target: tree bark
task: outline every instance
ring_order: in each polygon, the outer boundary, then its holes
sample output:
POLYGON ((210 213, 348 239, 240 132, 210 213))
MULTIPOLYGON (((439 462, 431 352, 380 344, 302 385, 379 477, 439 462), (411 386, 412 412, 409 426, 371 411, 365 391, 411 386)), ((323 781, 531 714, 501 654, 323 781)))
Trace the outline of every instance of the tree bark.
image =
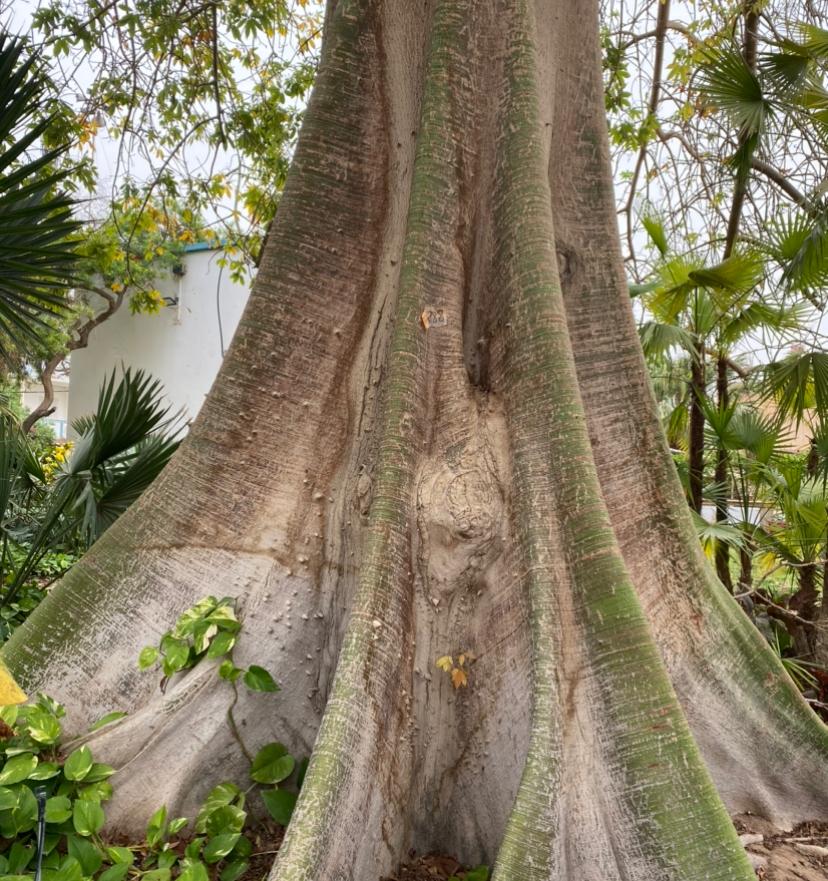
POLYGON ((112 813, 117 829, 139 829, 158 804, 189 813, 214 783, 246 774, 245 761, 225 722, 229 696, 208 667, 177 678, 164 693, 134 666, 139 649, 169 627, 178 613, 207 593, 238 595, 245 623, 237 660, 274 669, 283 691, 239 699, 234 715, 250 749, 276 738, 312 757, 298 805, 270 877, 275 881, 373 879, 391 870, 408 849, 450 851, 469 863, 495 860, 494 879, 752 879, 753 875, 726 812, 753 811, 783 825, 825 815, 827 736, 768 647, 712 573, 700 549, 658 420, 630 307, 617 235, 601 81, 597 3, 562 0, 341 0, 329 6, 323 59, 293 166, 248 307, 216 382, 186 442, 150 490, 113 526, 15 635, 3 654, 20 682, 60 698, 78 730, 107 710, 128 709, 130 718, 93 736, 95 753, 119 767, 112 813), (434 661, 463 651, 476 654, 467 688, 456 691, 434 661))
POLYGON ((702 403, 706 394, 705 359, 704 349, 701 345, 697 345, 691 358, 690 405, 688 454, 690 505, 697 514, 701 514, 703 503, 704 458, 704 432, 705 418, 702 403))
MULTIPOLYGON (((729 493, 729 473, 727 448, 719 441, 716 452, 716 465, 714 479, 717 488, 716 509, 716 523, 727 523, 729 514, 728 509, 729 493)), ((716 540, 715 559, 717 575, 729 592, 734 593, 730 568, 730 554, 728 545, 720 540, 716 540)), ((719 355, 716 362, 717 370, 717 406, 722 413, 729 406, 728 367, 727 359, 719 355)))

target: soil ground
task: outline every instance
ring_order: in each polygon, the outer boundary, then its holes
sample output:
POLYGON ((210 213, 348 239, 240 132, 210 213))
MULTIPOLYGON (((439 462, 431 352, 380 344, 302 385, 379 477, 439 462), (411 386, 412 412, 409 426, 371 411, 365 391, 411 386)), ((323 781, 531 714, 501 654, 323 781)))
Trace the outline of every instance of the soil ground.
POLYGON ((803 823, 788 832, 781 832, 760 818, 748 815, 742 815, 733 819, 758 878, 764 881, 826 881, 828 877, 828 823, 803 823))
MULTIPOLYGON (((828 881, 828 823, 803 823, 788 832, 782 832, 758 817, 742 814, 733 820, 759 881, 828 881)), ((466 870, 454 858, 436 854, 421 856, 411 854, 409 860, 401 865, 397 872, 380 881, 447 881, 452 875, 462 879, 466 870)))
MULTIPOLYGON (((734 823, 759 881, 828 881, 828 823, 819 822, 804 823, 787 832, 782 832, 760 818, 749 815, 734 817, 734 823)), ((380 881, 446 881, 454 875, 462 880, 469 869, 452 857, 440 854, 430 854, 418 856, 413 852, 394 874, 385 877, 380 881)), ((250 867, 238 881, 265 881, 283 837, 283 829, 269 821, 252 834, 254 852, 250 860, 250 867)))
POLYGON ((462 877, 465 871, 464 867, 452 857, 436 854, 430 854, 417 858, 412 854, 409 861, 401 865, 394 875, 381 879, 381 881, 445 881, 452 876, 462 877))

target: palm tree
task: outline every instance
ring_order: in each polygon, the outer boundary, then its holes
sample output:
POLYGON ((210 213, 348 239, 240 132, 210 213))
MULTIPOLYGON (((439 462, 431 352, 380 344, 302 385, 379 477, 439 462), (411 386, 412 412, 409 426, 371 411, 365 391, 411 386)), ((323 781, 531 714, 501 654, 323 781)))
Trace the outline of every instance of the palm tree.
POLYGON ((13 602, 47 552, 67 544, 89 547, 142 493, 169 460, 179 444, 181 422, 164 402, 162 384, 142 371, 126 370, 118 381, 114 372, 102 385, 95 414, 75 421, 73 427, 80 437, 50 486, 25 434, 11 417, 0 419, 0 594, 4 607, 13 602))
MULTIPOLYGON (((690 369, 687 397, 679 402, 669 419, 675 426, 685 421, 683 414, 689 409, 688 445, 689 493, 691 507, 699 515, 702 509, 705 448, 704 430, 709 403, 707 365, 709 359, 715 366, 715 405, 724 414, 730 406, 730 373, 735 371, 743 379, 747 376, 731 356, 745 338, 760 329, 781 330, 798 328, 802 319, 803 305, 768 304, 758 290, 766 269, 763 256, 754 251, 737 252, 716 265, 706 266, 704 261, 681 255, 671 255, 661 225, 653 218, 645 218, 645 226, 662 259, 656 268, 656 280, 642 291, 642 301, 651 317, 640 325, 640 334, 645 353, 651 359, 663 359, 671 350, 680 349, 688 356, 690 369)), ((727 453, 720 445, 717 449, 714 486, 718 523, 727 521, 728 478, 727 453)), ((717 572, 725 585, 732 590, 727 543, 718 541, 716 553, 717 572)))

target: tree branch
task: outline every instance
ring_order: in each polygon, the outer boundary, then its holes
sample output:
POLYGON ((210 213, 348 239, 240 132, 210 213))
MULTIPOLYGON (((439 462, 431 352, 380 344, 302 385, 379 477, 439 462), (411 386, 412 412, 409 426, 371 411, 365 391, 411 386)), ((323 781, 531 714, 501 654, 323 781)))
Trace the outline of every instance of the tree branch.
MULTIPOLYGON (((658 106, 662 85, 662 74, 665 50, 665 38, 670 10, 670 0, 660 0, 655 35, 656 42, 651 93, 648 108, 648 120, 655 117, 658 106)), ((634 267, 636 263, 632 230, 632 213, 638 180, 646 157, 647 145, 646 140, 640 148, 630 183, 630 189, 625 208, 628 244, 634 267)))
POLYGON ((23 432, 28 434, 39 420, 54 412, 54 399, 53 376, 58 367, 72 351, 88 347, 90 335, 94 329, 107 320, 122 306, 127 288, 116 294, 98 286, 88 286, 87 290, 101 297, 106 303, 105 308, 94 316, 71 330, 69 334, 75 334, 74 338, 70 337, 61 351, 53 355, 46 363, 39 377, 44 390, 43 400, 23 419, 22 428, 23 432))
POLYGON ((812 212, 814 207, 808 198, 792 184, 788 178, 783 175, 780 171, 764 161, 754 157, 751 161, 751 167, 755 170, 761 173, 774 183, 794 201, 794 202, 807 211, 812 212))

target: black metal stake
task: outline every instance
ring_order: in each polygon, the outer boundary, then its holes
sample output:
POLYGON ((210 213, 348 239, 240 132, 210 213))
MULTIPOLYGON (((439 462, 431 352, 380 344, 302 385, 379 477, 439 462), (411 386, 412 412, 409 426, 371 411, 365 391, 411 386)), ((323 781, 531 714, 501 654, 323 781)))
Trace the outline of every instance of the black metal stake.
POLYGON ((46 791, 45 787, 39 787, 35 789, 35 795, 38 805, 37 835, 36 846, 36 864, 35 877, 34 881, 41 881, 43 851, 45 844, 45 837, 46 823, 45 819, 46 801, 46 791))

